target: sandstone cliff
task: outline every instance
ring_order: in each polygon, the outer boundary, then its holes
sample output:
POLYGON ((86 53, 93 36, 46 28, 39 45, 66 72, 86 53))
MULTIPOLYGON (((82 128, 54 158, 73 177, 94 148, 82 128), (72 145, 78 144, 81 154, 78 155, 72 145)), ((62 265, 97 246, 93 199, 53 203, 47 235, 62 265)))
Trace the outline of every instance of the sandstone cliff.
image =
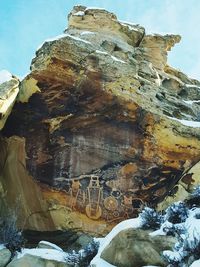
POLYGON ((31 71, 21 83, 17 101, 2 133, 1 141, 0 170, 2 190, 6 191, 9 203, 13 203, 19 195, 22 211, 21 224, 27 229, 46 230, 77 228, 86 232, 104 234, 115 224, 124 219, 136 216, 141 205, 150 204, 155 206, 171 193, 175 193, 177 182, 181 180, 181 189, 185 194, 199 180, 192 177, 194 173, 187 173, 200 159, 200 130, 199 113, 200 82, 167 65, 167 53, 182 38, 178 35, 146 34, 144 28, 139 25, 118 21, 114 14, 102 9, 92 9, 77 5, 68 16, 68 26, 63 35, 47 41, 36 51, 36 55, 31 64, 31 71))

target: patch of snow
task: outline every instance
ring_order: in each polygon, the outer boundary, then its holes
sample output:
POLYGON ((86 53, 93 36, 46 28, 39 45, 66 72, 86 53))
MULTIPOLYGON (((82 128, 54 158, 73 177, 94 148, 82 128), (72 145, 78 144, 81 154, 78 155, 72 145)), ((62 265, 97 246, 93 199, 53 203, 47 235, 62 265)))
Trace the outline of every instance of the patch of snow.
MULTIPOLYGON (((146 35, 151 36, 155 36, 153 37, 158 36, 162 37, 167 35, 168 36, 173 35, 171 36, 175 35, 177 35, 172 32, 159 31, 159 34, 155 32, 153 32, 149 30, 146 32, 146 35)), ((181 72, 183 72, 179 69, 176 69, 181 72)))
POLYGON ((193 262, 191 266, 190 264, 190 267, 199 267, 200 265, 200 259, 198 260, 193 262))
POLYGON ((195 103, 200 103, 200 100, 183 100, 183 102, 185 102, 187 104, 193 105, 191 104, 195 103))
POLYGON ((126 63, 126 62, 114 56, 111 56, 111 58, 115 61, 120 62, 124 64, 126 63))
POLYGON ((83 32, 82 31, 80 35, 82 36, 83 35, 94 35, 96 33, 89 31, 84 31, 83 32))
POLYGON ((101 54, 108 55, 108 53, 103 51, 97 50, 94 52, 101 54))
POLYGON ((10 81, 12 78, 12 74, 6 70, 1 70, 0 73, 0 84, 2 84, 2 83, 10 81))
POLYGON ((96 7, 87 7, 85 10, 85 11, 90 10, 95 10, 93 9, 98 10, 106 10, 104 8, 96 7))
POLYGON ((148 234, 151 236, 157 236, 160 235, 158 236, 162 235, 166 236, 166 234, 163 230, 163 228, 161 228, 157 230, 148 234))
POLYGON ((184 84, 186 87, 191 88, 192 87, 200 89, 200 86, 195 85, 191 84, 184 84))
POLYGON ((124 21, 119 20, 120 24, 129 28, 129 30, 139 31, 139 28, 137 26, 139 25, 132 23, 131 23, 124 21))
POLYGON ((116 266, 111 264, 99 257, 94 261, 92 260, 90 264, 90 267, 118 267, 116 266))
MULTIPOLYGON (((111 55, 111 57, 114 61, 119 62, 125 64, 126 64, 126 62, 116 57, 111 55)), ((109 55, 108 53, 100 50, 96 50, 95 52, 100 54, 109 55)))
POLYGON ((128 24, 134 26, 138 26, 138 24, 136 23, 131 22, 122 20, 117 20, 121 23, 128 24))
POLYGON ((167 116, 168 118, 179 122, 184 125, 190 127, 196 128, 200 128, 200 122, 196 121, 193 121, 183 120, 172 117, 167 116))
POLYGON ((157 79, 155 80, 157 85, 160 86, 161 86, 161 82, 162 83, 159 75, 157 71, 156 70, 155 68, 154 70, 156 73, 157 79))
POLYGON ((59 251, 63 251, 62 252, 64 251, 58 246, 50 242, 46 241, 41 241, 38 243, 42 245, 43 244, 49 246, 50 246, 55 249, 59 251))
POLYGON ((84 16, 85 14, 85 12, 83 11, 79 11, 73 14, 75 16, 84 16))
POLYGON ((68 37, 74 39, 74 40, 83 42, 87 44, 91 44, 91 42, 84 40, 76 36, 73 36, 69 34, 63 34, 61 38, 68 37))
POLYGON ((55 40, 60 40, 60 39, 68 37, 77 41, 79 41, 83 42, 87 44, 91 44, 91 42, 87 41, 75 36, 73 36, 69 34, 65 33, 66 34, 62 34, 52 38, 47 39, 40 45, 39 46, 37 49, 38 50, 42 47, 44 43, 48 42, 57 41, 55 40))
POLYGON ((105 238, 101 239, 100 243, 100 247, 98 252, 97 254, 91 262, 91 267, 95 266, 96 267, 100 267, 104 266, 107 267, 111 267, 114 265, 109 264, 110 265, 105 265, 105 263, 108 264, 107 262, 102 262, 102 260, 100 257, 102 252, 116 235, 121 231, 126 229, 133 228, 140 228, 142 224, 140 217, 137 218, 131 219, 130 219, 123 221, 114 227, 112 230, 105 238))
POLYGON ((35 249, 23 249, 22 252, 17 254, 17 259, 19 259, 23 257, 23 256, 28 254, 29 255, 40 257, 44 259, 57 261, 60 262, 65 262, 66 253, 62 252, 64 251, 60 251, 53 249, 43 249, 37 248, 35 249))
POLYGON ((4 244, 0 244, 0 250, 4 249, 5 247, 5 245, 4 244))

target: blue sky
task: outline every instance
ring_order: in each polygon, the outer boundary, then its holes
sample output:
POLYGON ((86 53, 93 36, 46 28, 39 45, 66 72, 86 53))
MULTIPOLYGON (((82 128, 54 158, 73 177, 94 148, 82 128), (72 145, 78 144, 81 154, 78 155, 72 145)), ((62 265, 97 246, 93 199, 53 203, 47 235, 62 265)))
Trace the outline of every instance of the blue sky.
POLYGON ((67 15, 74 5, 80 4, 88 6, 96 6, 105 8, 117 14, 118 18, 122 20, 131 21, 140 24, 146 28, 147 32, 166 33, 177 33, 182 35, 182 42, 176 46, 169 55, 169 63, 173 66, 182 70, 191 76, 200 79, 200 15, 199 17, 200 4, 200 0, 78 0, 80 1, 72 0, 0 0, 0 69, 6 69, 16 75, 23 76, 29 71, 30 63, 38 46, 46 39, 61 34, 67 25, 67 15))

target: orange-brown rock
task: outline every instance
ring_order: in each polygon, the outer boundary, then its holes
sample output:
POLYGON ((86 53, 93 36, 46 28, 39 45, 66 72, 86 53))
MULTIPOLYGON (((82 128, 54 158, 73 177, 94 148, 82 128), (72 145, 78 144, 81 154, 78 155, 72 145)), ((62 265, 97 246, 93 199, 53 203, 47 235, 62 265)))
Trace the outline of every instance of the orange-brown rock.
MULTIPOLYGON (((6 152, 1 156, 1 178, 4 190, 8 192, 8 199, 12 202, 20 193, 22 201, 22 213, 26 220, 26 228, 47 230, 77 228, 87 232, 103 234, 113 225, 124 219, 136 216, 141 205, 145 203, 156 206, 168 195, 187 170, 200 160, 200 148, 199 97, 200 82, 189 78, 184 74, 167 65, 167 51, 176 43, 180 41, 180 35, 146 35, 143 27, 118 21, 115 15, 101 9, 90 9, 77 5, 69 15, 69 26, 63 35, 45 42, 37 52, 32 62, 30 74, 22 81, 17 103, 3 130, 2 146, 6 152)), ((191 187, 194 180, 190 179, 191 187)))

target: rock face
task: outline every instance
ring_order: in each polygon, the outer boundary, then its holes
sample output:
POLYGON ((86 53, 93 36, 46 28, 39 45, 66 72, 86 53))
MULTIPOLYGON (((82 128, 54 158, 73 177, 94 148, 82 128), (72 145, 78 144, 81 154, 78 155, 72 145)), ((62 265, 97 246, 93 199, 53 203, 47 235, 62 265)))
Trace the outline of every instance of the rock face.
MULTIPOLYGON (((1 182, 9 202, 13 203, 20 193, 23 227, 36 230, 49 230, 73 228, 96 234, 103 234, 119 221, 136 216, 139 207, 145 203, 150 203, 155 206, 171 192, 175 185, 200 158, 200 124, 199 120, 200 108, 198 102, 200 95, 200 82, 189 78, 181 72, 167 65, 167 53, 180 39, 180 35, 147 35, 141 26, 118 21, 115 15, 102 9, 92 9, 77 5, 69 15, 69 25, 64 34, 44 43, 36 53, 36 57, 32 61, 30 74, 21 83, 18 99, 2 133, 1 143, 0 168, 1 182)), ((185 179, 187 186, 192 186, 193 179, 185 179)))
POLYGON ((101 255, 103 259, 112 264, 119 267, 140 267, 150 265, 163 266, 167 266, 167 263, 163 260, 162 255, 162 251, 166 249, 171 249, 176 242, 174 238, 169 236, 153 236, 155 237, 149 235, 148 231, 135 229, 129 229, 122 231, 117 235, 113 239, 108 246, 104 250, 101 255))

